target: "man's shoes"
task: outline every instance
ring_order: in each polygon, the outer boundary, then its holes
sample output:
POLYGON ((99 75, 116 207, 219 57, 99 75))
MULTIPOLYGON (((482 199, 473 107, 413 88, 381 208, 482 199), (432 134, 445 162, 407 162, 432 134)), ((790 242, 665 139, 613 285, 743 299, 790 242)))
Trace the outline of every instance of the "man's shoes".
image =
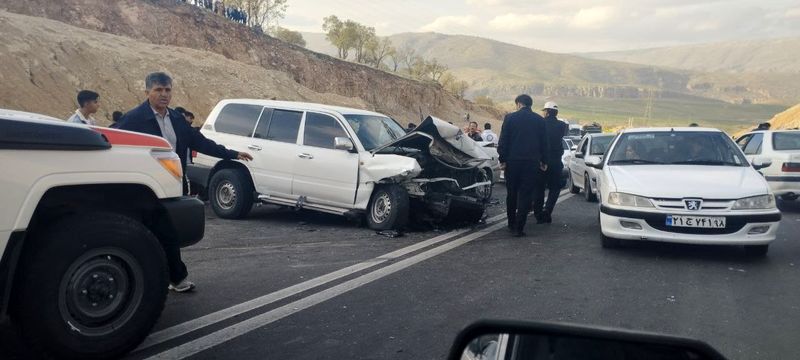
POLYGON ((172 282, 169 286, 169 290, 171 290, 180 293, 189 292, 195 289, 195 285, 193 282, 189 281, 186 278, 179 283, 177 284, 172 284, 172 282))
POLYGON ((513 232, 515 230, 515 226, 514 222, 509 221, 507 225, 508 229, 513 232))
POLYGON ((551 214, 550 212, 546 212, 542 214, 542 223, 544 223, 548 224, 552 223, 552 219, 551 214))
POLYGON ((526 233, 520 230, 516 230, 512 232, 512 237, 518 238, 526 236, 526 233))
POLYGON ((535 213, 534 216, 536 220, 537 224, 542 224, 546 222, 545 219, 546 219, 545 215, 547 215, 544 213, 535 213))

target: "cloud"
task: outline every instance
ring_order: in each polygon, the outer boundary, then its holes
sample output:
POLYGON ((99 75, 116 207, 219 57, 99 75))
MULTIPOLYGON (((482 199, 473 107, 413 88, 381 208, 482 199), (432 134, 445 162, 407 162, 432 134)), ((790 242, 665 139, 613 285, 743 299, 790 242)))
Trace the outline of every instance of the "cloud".
POLYGON ((499 31, 516 31, 538 26, 547 25, 551 25, 562 18, 559 16, 553 15, 531 14, 519 14, 511 13, 497 16, 488 22, 490 27, 499 31))
POLYGON ((570 26, 577 28, 594 29, 602 28, 616 18, 616 10, 614 7, 606 6, 601 6, 599 7, 585 8, 578 11, 570 22, 570 26))
POLYGON ((442 16, 437 18, 431 22, 421 27, 419 31, 428 32, 447 32, 459 28, 464 28, 476 25, 477 21, 477 17, 472 15, 467 15, 463 16, 442 16))

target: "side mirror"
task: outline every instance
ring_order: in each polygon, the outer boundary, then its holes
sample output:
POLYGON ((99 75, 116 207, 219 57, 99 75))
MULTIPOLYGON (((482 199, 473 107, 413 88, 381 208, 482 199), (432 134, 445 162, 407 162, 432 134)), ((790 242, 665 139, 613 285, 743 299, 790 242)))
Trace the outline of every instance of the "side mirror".
POLYGON ((576 151, 577 149, 577 145, 572 145, 570 148, 571 151, 576 151))
POLYGON ((594 168, 598 169, 602 169, 603 165, 603 159, 601 156, 595 155, 590 155, 585 157, 585 165, 594 168))
POLYGON ((752 161, 752 165, 754 169, 759 170, 766 168, 772 165, 772 161, 770 158, 766 157, 755 157, 752 161))
POLYGON ((573 359, 674 359, 725 360, 724 356, 706 343, 696 340, 664 335, 615 329, 545 322, 480 321, 467 327, 457 336, 448 356, 449 360, 476 359, 513 359, 518 360, 573 359))
POLYGON ((346 137, 335 137, 334 140, 334 149, 340 150, 353 151, 354 149, 354 145, 351 139, 350 139, 346 137))
POLYGON ((576 157, 574 158, 582 159, 584 158, 584 154, 580 152, 576 152, 574 156, 576 157))

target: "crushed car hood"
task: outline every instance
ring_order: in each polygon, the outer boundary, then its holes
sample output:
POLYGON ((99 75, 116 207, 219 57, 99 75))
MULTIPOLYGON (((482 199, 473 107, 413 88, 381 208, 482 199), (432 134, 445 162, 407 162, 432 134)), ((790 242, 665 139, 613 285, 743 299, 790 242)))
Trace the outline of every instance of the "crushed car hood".
POLYGON ((402 147, 429 151, 432 156, 452 166, 471 168, 478 167, 491 161, 492 157, 485 152, 479 144, 464 134, 461 129, 440 119, 429 116, 413 131, 392 142, 372 150, 373 154, 390 147, 402 147))
POLYGON ((610 173, 617 191, 655 198, 678 198, 695 197, 713 199, 734 199, 757 195, 767 194, 769 190, 768 186, 762 175, 750 167, 709 166, 673 165, 627 165, 625 166, 610 166, 610 173))

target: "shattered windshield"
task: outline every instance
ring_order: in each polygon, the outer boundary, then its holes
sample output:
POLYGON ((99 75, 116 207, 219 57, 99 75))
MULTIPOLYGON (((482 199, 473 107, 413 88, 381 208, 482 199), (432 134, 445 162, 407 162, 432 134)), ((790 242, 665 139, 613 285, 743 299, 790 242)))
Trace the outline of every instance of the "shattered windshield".
POLYGON ((365 150, 369 151, 398 139, 406 134, 405 130, 396 122, 390 118, 384 116, 368 115, 343 115, 353 129, 365 150))

